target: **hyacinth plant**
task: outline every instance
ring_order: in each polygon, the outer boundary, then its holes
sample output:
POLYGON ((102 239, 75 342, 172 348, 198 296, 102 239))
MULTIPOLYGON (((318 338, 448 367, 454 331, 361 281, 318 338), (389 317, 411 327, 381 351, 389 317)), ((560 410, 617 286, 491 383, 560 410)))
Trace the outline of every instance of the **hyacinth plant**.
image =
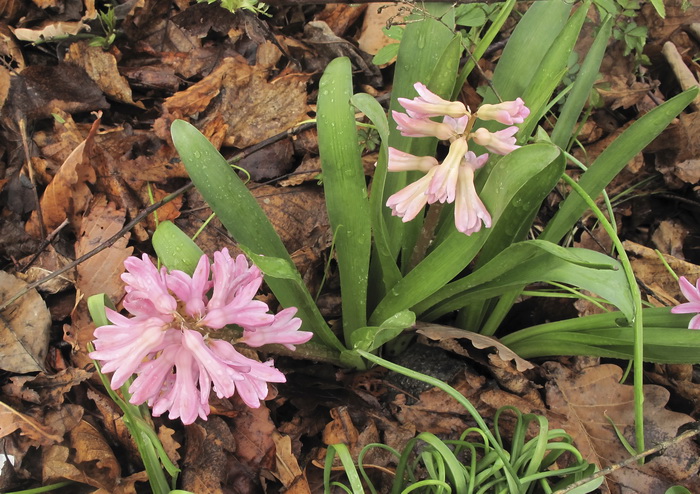
MULTIPOLYGON (((295 344, 312 332, 312 340, 296 348, 296 355, 362 369, 368 364, 360 352, 400 352, 415 321, 445 320, 466 330, 493 336, 520 294, 540 295, 526 286, 539 282, 564 284, 577 297, 585 289, 618 309, 603 314, 541 325, 503 335, 500 341, 525 358, 552 355, 596 355, 633 360, 637 418, 636 449, 644 449, 642 422, 642 362, 698 362, 700 333, 686 330, 691 317, 663 309, 643 309, 639 290, 610 216, 603 213, 595 202, 612 178, 696 97, 697 88, 679 94, 635 121, 574 182, 564 171, 575 141, 572 137, 592 87, 611 34, 612 18, 604 19, 572 85, 560 87, 590 2, 573 11, 570 2, 555 0, 534 3, 519 22, 501 56, 481 105, 472 111, 456 98, 463 84, 512 11, 516 0, 507 0, 486 31, 457 32, 452 5, 430 4, 407 25, 399 47, 389 113, 370 94, 354 93, 349 59, 340 57, 329 64, 320 81, 317 110, 318 137, 327 210, 334 239, 342 302, 342 335, 332 330, 321 315, 284 245, 250 191, 229 164, 196 128, 183 120, 172 123, 172 139, 196 187, 262 275, 284 311, 256 325, 223 319, 218 322, 240 325, 243 342, 295 344), (587 210, 591 210, 613 240, 616 258, 598 252, 558 245, 587 210), (382 142, 369 194, 358 145, 356 111, 369 118, 382 142), (571 191, 536 239, 529 235, 542 202, 562 179, 571 191), (551 134, 537 126, 557 106, 551 134), (272 318, 293 340, 274 340, 272 318), (459 66, 466 50, 470 61, 459 66)), ((205 277, 201 252, 174 224, 161 223, 152 241, 160 259, 170 271, 148 270, 167 290, 161 292, 163 300, 178 299, 182 302, 164 312, 134 312, 131 320, 114 313, 104 339, 133 327, 133 319, 155 317, 161 333, 153 332, 156 343, 112 383, 118 386, 127 370, 136 373, 135 402, 152 404, 156 413, 168 412, 194 419, 207 409, 204 400, 210 389, 224 397, 236 390, 253 404, 264 398, 263 384, 281 378, 269 365, 242 361, 229 340, 225 350, 215 334, 226 329, 205 322, 221 305, 216 301, 217 259, 205 277), (177 405, 177 358, 190 363, 188 386, 199 399, 194 410, 177 405), (204 358, 217 362, 214 368, 230 377, 232 384, 220 386, 203 366, 204 358), (157 370, 169 369, 162 379, 152 378, 157 370), (197 300, 200 309, 187 308, 187 300, 197 300)), ((106 361, 106 370, 119 370, 109 346, 100 343, 93 356, 106 361)))

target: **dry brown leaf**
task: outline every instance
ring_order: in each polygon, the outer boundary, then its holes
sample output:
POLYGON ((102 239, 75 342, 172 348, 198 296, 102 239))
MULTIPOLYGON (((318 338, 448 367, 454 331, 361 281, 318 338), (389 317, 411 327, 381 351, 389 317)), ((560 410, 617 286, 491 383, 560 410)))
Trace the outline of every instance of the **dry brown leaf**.
MULTIPOLYGON (((42 251, 36 259, 26 271, 22 272, 17 271, 14 275, 30 284, 45 277, 55 271, 64 267, 72 261, 55 250, 54 246, 49 244, 46 249, 42 251)), ((64 290, 72 286, 75 282, 75 270, 72 269, 40 285, 37 289, 44 293, 55 294, 64 290)), ((31 256, 21 259, 19 264, 23 266, 27 262, 35 256, 31 256)))
POLYGON ((349 27, 356 22, 359 17, 366 11, 368 5, 362 4, 357 4, 351 5, 336 3, 325 5, 323 10, 314 17, 314 21, 324 21, 335 35, 340 37, 344 36, 349 27))
POLYGON ((329 226, 321 187, 305 186, 281 188, 270 186, 255 187, 252 192, 289 251, 293 252, 307 246, 312 248, 317 254, 329 245, 329 226))
POLYGON ((182 446, 173 437, 176 431, 164 425, 162 425, 158 428, 157 435, 169 459, 175 464, 177 464, 181 457, 177 450, 182 446))
MULTIPOLYGON (((663 304, 656 305, 675 305, 685 300, 682 295, 678 284, 670 274, 654 250, 631 241, 624 241, 623 245, 626 252, 630 253, 632 267, 636 277, 644 283, 658 298, 663 304)), ((685 276, 693 281, 700 277, 700 266, 685 261, 668 254, 664 254, 664 258, 671 268, 679 275, 685 276)))
MULTIPOLYGON (((396 17, 399 12, 399 4, 369 3, 363 20, 363 24, 358 39, 358 44, 361 50, 372 55, 376 55, 384 46, 398 42, 385 35, 382 29, 386 27, 387 23, 392 17, 396 17)), ((399 16, 398 20, 403 19, 399 16)))
POLYGON ((491 347, 495 348, 499 357, 504 361, 513 361, 518 371, 523 372, 534 367, 531 363, 526 360, 521 358, 514 352, 494 338, 477 333, 452 327, 433 324, 418 324, 417 333, 423 335, 431 340, 439 342, 439 346, 444 349, 464 356, 468 356, 467 351, 460 345, 454 341, 458 339, 468 339, 476 349, 492 348, 491 347))
POLYGON ((663 253, 667 253, 680 259, 683 259, 683 245, 689 232, 687 228, 680 222, 675 220, 662 220, 653 234, 651 239, 655 247, 663 253))
POLYGON ((50 445, 62 441, 63 437, 54 430, 42 424, 33 418, 14 409, 0 400, 0 438, 5 437, 18 429, 23 437, 24 436, 30 439, 40 445, 50 445))
MULTIPOLYGON (((76 147, 66 159, 52 181, 45 190, 40 202, 45 227, 50 231, 59 226, 67 217, 76 229, 80 216, 85 209, 92 195, 87 183, 94 183, 96 179, 95 171, 91 164, 92 150, 94 143, 94 137, 98 129, 101 115, 94 122, 88 135, 83 142, 76 147)), ((26 230, 36 237, 40 236, 40 230, 37 213, 34 212, 26 226, 26 230)))
MULTIPOLYGON (((0 368, 14 373, 25 373, 45 370, 44 361, 47 355, 51 317, 44 301, 37 291, 33 289, 15 302, 0 314, 0 368)), ((0 271, 0 300, 6 301, 28 285, 25 282, 3 271, 0 271)))
POLYGON ((297 459, 292 452, 292 442, 290 436, 283 435, 275 431, 273 434, 273 440, 275 444, 276 469, 273 471, 273 475, 282 483, 286 493, 301 494, 312 494, 306 478, 298 463, 297 459))
POLYGON ((267 70, 250 65, 240 57, 228 57, 213 72, 186 90, 177 93, 163 103, 164 113, 154 126, 160 137, 167 140, 171 122, 179 118, 188 118, 199 113, 203 113, 198 122, 198 128, 209 129, 205 134, 208 138, 219 125, 213 128, 208 125, 209 121, 220 119, 227 125, 225 145, 241 148, 249 146, 290 128, 306 118, 308 112, 306 85, 310 74, 291 74, 272 81, 267 81, 267 70))
POLYGON ((83 68, 88 75, 106 95, 117 101, 135 106, 144 109, 143 102, 134 102, 132 91, 126 79, 119 72, 116 59, 111 53, 96 46, 90 46, 88 40, 71 44, 65 59, 83 68))
POLYGON ((6 100, 9 93, 11 82, 11 78, 9 70, 6 67, 2 66, 0 68, 0 110, 4 105, 6 100))
MULTIPOLYGON (((76 286, 84 297, 89 297, 96 294, 105 293, 115 304, 123 295, 123 283, 120 277, 124 270, 123 261, 133 253, 133 247, 126 247, 130 236, 128 232, 110 247, 100 252, 78 265, 76 286)), ((125 220, 125 211, 117 209, 115 204, 107 201, 106 196, 100 195, 94 199, 80 224, 79 237, 76 243, 76 257, 79 257, 96 248, 119 231, 123 227, 125 220)))
MULTIPOLYGON (((81 421, 78 426, 70 431, 70 440, 71 446, 75 451, 74 461, 81 469, 92 477, 98 479, 99 484, 116 486, 121 475, 121 468, 118 461, 109 445, 108 445, 100 431, 85 421, 81 421)), ((101 485, 91 484, 98 487, 101 485)))
POLYGON ((89 27, 81 21, 73 22, 49 22, 43 25, 33 29, 25 28, 17 28, 13 29, 14 36, 19 40, 32 42, 47 41, 57 37, 65 37, 71 35, 75 35, 89 27))
POLYGON ((3 119, 8 126, 16 127, 19 118, 33 119, 49 117, 58 110, 73 113, 107 109, 109 106, 102 92, 88 76, 82 68, 70 63, 60 63, 56 65, 30 65, 19 74, 12 74, 10 90, 6 103, 2 110, 3 119))
POLYGON ((48 375, 42 372, 35 376, 17 376, 10 378, 10 382, 2 387, 2 392, 5 396, 14 398, 38 405, 56 407, 63 404, 65 396, 72 388, 88 379, 93 373, 73 367, 69 367, 57 373, 48 375))
MULTIPOLYGON (((634 392, 632 386, 620 384, 622 370, 614 365, 603 365, 584 369, 576 374, 556 362, 549 362, 545 364, 550 381, 547 386, 547 401, 551 411, 560 416, 561 420, 557 425, 574 437, 575 444, 586 460, 601 467, 617 463, 629 457, 606 417, 610 417, 629 442, 634 445, 634 392)), ((641 466, 633 465, 617 471, 607 477, 606 482, 612 492, 633 493, 661 493, 674 484, 685 485, 692 492, 700 492, 700 478, 697 473, 700 467, 699 448, 695 443, 686 441, 667 448, 661 456, 641 466)), ((644 385, 646 447, 672 438, 677 434, 679 427, 693 421, 691 417, 665 409, 670 393, 660 386, 644 385)))
POLYGON ((236 449, 238 438, 234 436, 226 423, 220 417, 210 416, 206 422, 198 422, 189 426, 185 430, 187 447, 182 466, 182 489, 197 493, 204 493, 219 494, 224 492, 221 486, 230 474, 227 455, 236 449))

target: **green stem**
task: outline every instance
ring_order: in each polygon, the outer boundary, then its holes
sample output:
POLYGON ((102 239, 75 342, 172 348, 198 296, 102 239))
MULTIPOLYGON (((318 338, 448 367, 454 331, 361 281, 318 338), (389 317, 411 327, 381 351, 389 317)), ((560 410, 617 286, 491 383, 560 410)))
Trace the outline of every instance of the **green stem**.
POLYGON ((619 260, 623 267, 627 279, 634 303, 634 319, 632 323, 635 337, 633 352, 634 370, 633 374, 634 392, 636 451, 644 451, 644 426, 643 421, 644 417, 643 410, 644 397, 643 388, 643 328, 641 296, 630 261, 618 236, 615 229, 603 214, 594 201, 578 183, 565 174, 561 177, 584 201, 597 217, 601 225, 610 237, 617 251, 619 260))

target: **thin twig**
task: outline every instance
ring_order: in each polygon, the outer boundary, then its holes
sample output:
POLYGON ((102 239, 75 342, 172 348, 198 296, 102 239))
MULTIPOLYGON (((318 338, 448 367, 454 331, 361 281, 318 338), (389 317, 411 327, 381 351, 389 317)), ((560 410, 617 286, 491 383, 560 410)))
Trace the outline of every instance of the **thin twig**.
MULTIPOLYGON (((4 311, 14 302, 33 289, 68 271, 107 248, 111 246, 137 224, 154 211, 166 204, 193 187, 193 182, 189 183, 172 193, 166 196, 158 202, 149 206, 137 215, 118 232, 95 248, 67 265, 28 285, 5 302, 0 305, 0 312, 4 311)), ((228 162, 236 162, 263 148, 268 145, 313 127, 315 122, 299 125, 288 130, 275 135, 241 151, 231 158, 228 162)), ((52 235, 53 236, 65 225, 61 225, 52 235)), ((45 242, 50 242, 51 238, 47 238, 45 242)))
POLYGON ((26 124, 26 120, 24 118, 20 118, 19 123, 19 127, 26 163, 29 179, 32 186, 32 190, 37 210, 37 218, 40 234, 42 240, 46 239, 46 229, 43 217, 43 213, 39 199, 34 172, 34 168, 31 159, 31 154, 29 148, 26 124))
POLYGON ((68 271, 112 245, 148 215, 193 187, 191 182, 174 192, 166 196, 160 201, 148 207, 141 212, 128 223, 118 232, 98 246, 94 249, 61 268, 38 280, 28 285, 9 299, 0 306, 0 312, 2 312, 18 299, 33 289, 68 271))
POLYGON ((569 485, 563 489, 557 490, 552 494, 564 494, 569 492, 596 479, 609 474, 615 471, 632 464, 646 457, 658 452, 671 446, 700 434, 700 428, 697 421, 693 426, 693 428, 688 430, 669 440, 660 443, 655 446, 629 458, 619 463, 614 464, 598 471, 594 474, 569 485))
POLYGON ((63 228, 64 228, 69 224, 69 220, 66 218, 63 222, 50 233, 43 241, 37 250, 37 251, 26 264, 19 269, 19 272, 24 272, 30 267, 31 267, 41 254, 48 246, 63 228))

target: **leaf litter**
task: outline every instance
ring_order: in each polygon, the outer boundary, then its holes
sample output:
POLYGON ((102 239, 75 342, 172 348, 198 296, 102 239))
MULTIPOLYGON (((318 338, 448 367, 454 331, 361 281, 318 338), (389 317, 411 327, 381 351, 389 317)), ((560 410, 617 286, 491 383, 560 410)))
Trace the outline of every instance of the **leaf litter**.
MULTIPOLYGON (((313 293, 323 286, 320 305, 328 316, 339 314, 338 279, 330 250, 332 238, 316 178, 320 170, 315 131, 294 132, 300 123, 312 117, 318 76, 330 59, 340 54, 352 57, 357 79, 382 97, 389 93, 387 74, 372 66, 369 55, 391 40, 369 37, 379 23, 374 7, 337 5, 318 8, 282 7, 270 20, 219 11, 217 5, 190 5, 186 2, 127 2, 118 8, 122 37, 106 51, 85 41, 68 40, 56 61, 27 41, 97 25, 93 2, 35 2, 30 7, 10 1, 4 9, 5 21, 15 32, 1 48, 12 70, 0 68, 0 118, 4 132, 1 190, 0 255, 3 259, 0 300, 11 298, 25 283, 12 274, 41 246, 43 232, 60 231, 30 269, 43 273, 93 250, 149 206, 185 183, 187 176, 170 142, 169 125, 176 117, 190 120, 229 158, 261 146, 240 163, 252 176, 249 186, 275 226, 313 293), (29 129, 29 153, 43 221, 41 225, 29 192, 33 186, 24 163, 20 121, 29 129), (17 22, 29 7, 34 17, 22 27, 17 22), (279 144, 266 144, 286 132, 279 144), (101 109, 102 119, 89 113, 101 109)), ((15 487, 70 479, 93 487, 95 492, 143 492, 146 476, 118 409, 96 384, 85 349, 93 330, 84 299, 104 291, 118 305, 123 294, 123 258, 150 250, 148 241, 156 225, 152 214, 115 244, 83 263, 42 296, 35 289, 1 313, 0 365, 2 369, 0 427, 3 450, 16 458, 11 477, 15 487), (71 301, 72 310, 58 309, 60 298, 71 301)), ((170 458, 182 467, 182 488, 197 492, 318 492, 325 447, 339 441, 347 443, 354 456, 368 443, 380 441, 399 449, 419 431, 452 436, 473 425, 468 414, 439 390, 410 387, 379 368, 351 376, 323 364, 308 365, 282 359, 289 377, 258 410, 249 409, 236 400, 213 401, 211 419, 186 427, 158 418, 155 426, 170 458)), ((419 328, 424 342, 439 346, 437 360, 449 363, 444 378, 469 399, 486 418, 505 404, 542 415, 574 436, 577 445, 601 468, 627 456, 608 418, 632 440, 631 386, 619 383, 621 368, 606 362, 578 369, 571 360, 526 362, 491 338, 432 326, 419 328)), ((658 248, 677 273, 697 277, 699 260, 697 112, 684 115, 632 162, 608 189, 612 197, 649 178, 627 201, 616 204, 635 270, 653 305, 668 305, 681 299, 650 246, 658 248)), ((670 79, 661 56, 652 58, 651 70, 640 79, 629 78, 634 64, 617 43, 609 51, 601 72, 608 85, 598 91, 605 104, 583 128, 581 158, 589 164, 634 119, 664 100, 670 79)), ((647 368, 646 413, 648 444, 667 440, 699 416, 700 386, 691 366, 655 366, 647 368)), ((627 467, 610 476, 605 485, 610 492, 659 492, 676 483, 698 491, 698 446, 690 442, 677 444, 643 466, 627 467)), ((700 20, 696 5, 682 13, 679 2, 668 2, 669 16, 662 22, 646 5, 641 11, 651 34, 648 50, 657 55, 668 40, 685 57, 699 49, 685 27, 700 20)), ((159 220, 173 220, 191 235, 198 231, 210 213, 195 190, 158 209, 159 220)), ((197 240, 207 253, 232 244, 232 240, 215 218, 197 240)), ((390 457, 378 453, 367 458, 376 469, 393 467, 390 457)), ((375 158, 366 152, 367 176, 375 158)), ((417 370, 436 373, 429 365, 417 370)))

